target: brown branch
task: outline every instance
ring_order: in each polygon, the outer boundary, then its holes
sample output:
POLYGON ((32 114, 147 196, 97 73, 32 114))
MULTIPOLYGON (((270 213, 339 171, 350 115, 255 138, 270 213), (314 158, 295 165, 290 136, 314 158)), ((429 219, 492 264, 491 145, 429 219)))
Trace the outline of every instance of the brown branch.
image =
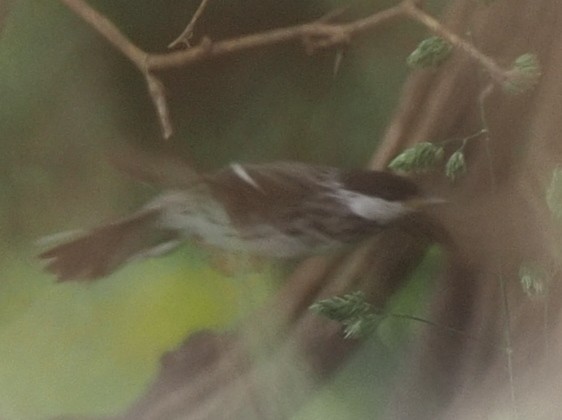
POLYGON ((111 21, 91 7, 88 3, 82 0, 59 0, 63 3, 75 13, 89 24, 112 45, 120 51, 128 58, 144 73, 147 71, 146 62, 148 54, 138 47, 121 32, 111 21))
POLYGON ((373 28, 403 15, 403 5, 396 6, 374 14, 368 17, 349 23, 328 23, 320 21, 284 28, 275 29, 231 39, 214 42, 209 41, 191 49, 163 54, 153 54, 148 57, 147 64, 150 69, 160 70, 188 65, 198 62, 250 50, 277 45, 294 41, 310 42, 317 48, 326 48, 347 43, 351 37, 365 32, 373 28))
POLYGON ((192 18, 186 27, 178 37, 168 45, 169 49, 177 47, 182 44, 189 48, 191 47, 190 42, 191 37, 192 39, 194 29, 197 22, 202 15, 206 8, 208 4, 209 0, 202 0, 198 8, 195 12, 192 18))
POLYGON ((165 88, 162 82, 150 72, 146 71, 144 74, 147 82, 149 94, 156 109, 156 111, 161 127, 162 132, 165 139, 169 138, 173 133, 173 127, 172 125, 166 98, 165 93, 165 88))
POLYGON ((169 138, 173 133, 173 128, 170 119, 164 86, 157 77, 152 74, 151 69, 147 66, 149 54, 137 46, 130 40, 108 19, 103 15, 94 9, 86 2, 82 0, 59 0, 89 24, 111 44, 125 55, 140 71, 146 79, 149 94, 154 105, 155 105, 156 111, 164 139, 169 138))
MULTIPOLYGON (((488 70, 494 80, 502 84, 506 79, 506 72, 489 57, 442 25, 435 19, 421 10, 419 0, 403 0, 395 6, 354 21, 345 23, 335 23, 320 19, 312 22, 285 28, 280 28, 230 39, 213 42, 206 36, 198 46, 185 50, 159 54, 146 53, 120 32, 118 28, 104 16, 95 10, 84 0, 60 0, 95 29, 136 65, 146 78, 152 100, 155 105, 164 137, 168 138, 173 133, 163 86, 151 72, 170 68, 190 65, 202 61, 251 50, 297 41, 302 42, 307 52, 312 53, 317 50, 347 45, 353 37, 364 33, 393 19, 408 17, 420 23, 477 61, 488 70)), ((203 0, 187 27, 177 40, 172 43, 186 42, 190 32, 203 12, 208 2, 203 0)))

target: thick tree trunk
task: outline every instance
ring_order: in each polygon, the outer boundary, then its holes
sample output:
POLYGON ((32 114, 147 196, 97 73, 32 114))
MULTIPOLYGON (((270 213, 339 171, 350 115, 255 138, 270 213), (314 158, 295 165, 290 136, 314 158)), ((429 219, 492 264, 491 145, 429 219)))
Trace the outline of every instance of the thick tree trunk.
POLYGON ((529 52, 537 54, 543 70, 541 82, 534 91, 520 96, 508 95, 498 87, 486 94, 487 80, 475 64, 459 57, 433 74, 413 76, 405 89, 402 105, 387 136, 387 144, 400 143, 407 137, 411 142, 462 136, 482 128, 479 106, 481 102, 490 133, 488 157, 485 143, 473 143, 468 156, 469 174, 453 191, 455 211, 443 215, 459 246, 459 252, 449 263, 449 268, 440 281, 433 304, 433 320, 465 331, 471 338, 447 335, 431 329, 405 371, 396 392, 395 401, 388 414, 390 419, 483 418, 504 418, 501 414, 530 418, 558 418, 558 399, 552 391, 560 387, 560 370, 554 362, 562 351, 557 342, 560 288, 557 278, 553 278, 546 297, 533 300, 523 292, 518 275, 521 265, 527 261, 535 262, 546 269, 558 265, 553 238, 560 232, 547 210, 545 192, 553 168, 560 160, 561 143, 559 139, 562 81, 559 70, 562 58, 562 34, 558 28, 562 13, 562 3, 554 1, 499 1, 485 8, 472 1, 458 1, 449 14, 448 24, 458 33, 469 34, 474 43, 485 52, 507 67, 517 56, 529 52), (512 365, 508 366, 507 333, 511 342, 512 365), (506 314, 502 281, 505 285, 508 310, 506 314), (536 411, 537 404, 542 404, 541 412, 536 411), (509 315, 509 331, 505 322, 509 315))

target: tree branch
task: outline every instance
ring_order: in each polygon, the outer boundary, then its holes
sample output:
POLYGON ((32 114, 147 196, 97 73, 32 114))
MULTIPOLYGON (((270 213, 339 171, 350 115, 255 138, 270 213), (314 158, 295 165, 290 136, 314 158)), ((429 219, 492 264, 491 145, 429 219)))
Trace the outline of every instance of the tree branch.
POLYGON ((193 35, 194 28, 197 22, 202 15, 206 8, 208 4, 209 0, 202 0, 198 8, 195 12, 192 18, 182 33, 173 41, 168 45, 169 49, 177 47, 183 43, 187 48, 191 47, 190 40, 193 35))
POLYGON ((208 38, 198 46, 187 50, 161 54, 150 55, 147 60, 149 68, 155 70, 162 70, 173 67, 185 66, 205 60, 216 58, 241 52, 296 41, 301 41, 306 45, 313 46, 312 50, 331 47, 348 43, 352 36, 357 35, 391 20, 403 15, 403 5, 399 5, 351 23, 328 23, 320 21, 284 28, 275 29, 222 41, 212 42, 208 38))
POLYGON ((148 54, 138 47, 130 40, 108 19, 103 15, 94 9, 86 2, 82 0, 59 0, 63 3, 77 15, 89 24, 111 44, 120 51, 144 73, 147 69, 146 65, 146 61, 148 54))
MULTIPOLYGON (((170 137, 173 132, 163 86, 151 72, 177 67, 186 66, 206 60, 295 41, 302 42, 307 52, 312 53, 319 49, 324 49, 348 44, 352 38, 367 32, 389 21, 400 18, 410 18, 424 25, 427 29, 446 40, 481 64, 496 82, 503 83, 507 77, 506 72, 492 59, 481 52, 469 42, 464 40, 441 24, 435 19, 421 10, 421 2, 417 0, 403 0, 395 6, 354 21, 345 23, 335 23, 320 19, 309 23, 271 30, 215 42, 204 36, 199 45, 186 50, 163 53, 147 53, 132 42, 109 20, 90 6, 85 0, 59 0, 89 24, 117 49, 130 59, 146 78, 151 98, 156 108, 164 138, 170 137)), ((203 0, 185 30, 171 45, 187 41, 196 23, 208 4, 208 0, 203 0)))

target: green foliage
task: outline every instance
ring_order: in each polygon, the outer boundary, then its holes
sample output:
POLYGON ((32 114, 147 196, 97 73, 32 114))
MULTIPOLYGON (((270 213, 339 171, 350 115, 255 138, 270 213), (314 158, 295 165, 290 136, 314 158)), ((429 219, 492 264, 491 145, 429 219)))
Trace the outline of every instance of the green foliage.
POLYGON ((418 69, 419 68, 427 68, 429 67, 436 68, 449 58, 452 51, 452 46, 440 37, 432 36, 422 41, 415 50, 411 53, 407 59, 407 63, 409 67, 418 69))
POLYGON ((375 313, 372 306, 366 300, 364 293, 360 291, 356 291, 342 296, 337 296, 316 302, 310 306, 310 310, 318 314, 339 322, 343 325, 345 338, 363 338, 371 334, 376 328, 382 316, 375 313))
POLYGON ((448 160, 445 167, 445 173, 447 177, 453 182, 460 178, 465 174, 467 170, 466 163, 463 150, 459 149, 452 154, 448 160))
POLYGON ((553 170, 551 181, 548 187, 546 192, 546 196, 547 204, 550 210, 557 220, 562 220, 562 166, 553 170))
POLYGON ((375 331, 381 319, 381 317, 375 314, 366 314, 363 316, 351 319, 343 323, 344 327, 344 338, 351 338, 355 339, 368 337, 370 335, 375 331))
POLYGON ((527 53, 520 56, 515 60, 511 69, 507 74, 507 80, 505 81, 503 86, 505 91, 511 94, 521 94, 533 88, 539 81, 541 74, 540 64, 535 54, 527 53))
POLYGON ((445 175, 453 183, 467 173, 467 165, 464 152, 464 148, 469 141, 479 138, 488 133, 487 129, 484 128, 472 134, 461 139, 448 139, 438 143, 424 142, 419 143, 413 147, 407 149, 392 160, 388 166, 392 170, 408 172, 425 172, 433 168, 443 160, 445 152, 442 145, 451 142, 461 142, 460 147, 449 156, 445 165, 445 175))
POLYGON ((408 172, 424 172, 429 170, 442 161, 444 154, 444 150, 441 146, 428 142, 421 142, 412 147, 405 150, 390 162, 388 166, 391 169, 396 171, 398 170, 408 172))
MULTIPOLYGON (((376 332, 363 341, 354 355, 337 374, 291 419, 298 420, 380 419, 385 417, 380 408, 386 406, 394 391, 396 376, 401 371, 405 359, 411 350, 412 337, 429 327, 418 322, 402 317, 384 316, 377 327, 376 332)), ((430 248, 425 258, 412 275, 410 280, 389 299, 384 309, 385 315, 396 313, 418 314, 421 318, 427 315, 427 304, 431 299, 437 276, 441 269, 442 254, 439 247, 434 246, 430 248)))
POLYGON ((12 257, 3 249, 0 267, 0 401, 0 418, 10 420, 22 419, 35 420, 59 417, 66 413, 80 414, 90 418, 111 416, 123 410, 142 394, 159 368, 160 358, 164 352, 177 347, 189 334, 204 329, 228 329, 261 304, 274 291, 274 278, 268 278, 270 273, 240 275, 235 280, 210 267, 196 248, 185 247, 175 253, 157 260, 149 260, 124 268, 107 279, 86 287, 78 283, 54 284, 51 276, 41 271, 38 263, 30 258, 12 257))
POLYGON ((353 318, 364 315, 370 312, 371 306, 365 299, 364 292, 358 291, 342 296, 338 296, 316 302, 309 308, 313 311, 330 319, 340 322, 353 318))
POLYGON ((550 277, 545 269, 538 264, 526 262, 521 265, 519 271, 519 276, 522 287, 525 293, 530 297, 544 296, 547 288, 550 277))

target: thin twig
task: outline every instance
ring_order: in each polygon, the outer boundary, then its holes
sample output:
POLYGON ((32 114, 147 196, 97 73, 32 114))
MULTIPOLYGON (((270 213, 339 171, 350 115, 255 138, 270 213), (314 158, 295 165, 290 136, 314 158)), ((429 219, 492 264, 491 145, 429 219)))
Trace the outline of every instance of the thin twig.
MULTIPOLYGON (((544 347, 544 360, 546 361, 551 360, 550 342, 549 315, 550 279, 550 276, 545 283, 545 292, 543 298, 543 321, 544 347)), ((544 374, 548 374, 548 370, 550 366, 545 362, 543 367, 544 371, 544 374)))
MULTIPOLYGON (((498 268, 498 276, 504 321, 504 344, 506 359, 506 368, 508 373, 511 404, 512 410, 514 414, 514 418, 518 418, 517 402, 513 366, 513 351, 511 333, 511 313, 507 291, 507 285, 503 273, 502 263, 498 260, 497 264, 498 268)), ((478 99, 479 110, 482 127, 482 131, 486 133, 485 142, 485 152, 488 165, 490 180, 490 186, 492 194, 497 194, 497 182, 494 170, 493 156, 490 145, 491 141, 490 134, 490 129, 486 113, 485 102, 494 90, 494 83, 489 83, 481 92, 478 99)))
POLYGON ((455 47, 463 51, 475 60, 488 71, 493 80, 502 85, 507 79, 507 72, 499 66, 493 59, 483 53, 471 43, 463 39, 459 36, 452 32, 433 17, 422 10, 411 0, 405 0, 403 4, 405 12, 412 19, 423 25, 432 32, 445 40, 455 47))
POLYGON ((151 70, 161 70, 189 65, 194 63, 242 52, 281 44, 296 41, 312 40, 316 48, 328 48, 348 43, 351 37, 364 33, 386 22, 404 15, 403 8, 400 4, 396 6, 350 23, 340 23, 312 22, 285 28, 274 29, 241 37, 199 45, 190 49, 162 54, 151 54, 148 58, 148 65, 151 70))
POLYGON ((517 419, 518 415, 516 392, 515 388, 513 364, 513 350, 511 336, 511 314, 509 302, 507 295, 507 285, 504 277, 500 272, 499 278, 504 316, 504 337, 506 360, 510 389, 511 406, 514 414, 514 418, 517 419))
POLYGON ((386 312, 381 315, 394 318, 414 321, 428 325, 436 328, 453 334, 460 335, 468 339, 481 342, 484 341, 480 338, 466 332, 453 327, 448 326, 437 323, 430 320, 415 316, 411 315, 391 312, 386 312))
MULTIPOLYGON (((59 0, 87 22, 109 42, 135 64, 146 78, 152 100, 155 105, 164 137, 168 138, 172 132, 167 103, 162 85, 152 72, 189 65, 199 62, 241 52, 297 41, 302 42, 306 50, 311 53, 317 50, 335 47, 343 47, 349 43, 353 37, 369 31, 393 19, 408 17, 412 18, 466 53, 480 63, 491 75, 495 81, 504 82, 507 74, 492 59, 481 52, 471 44, 453 33, 432 17, 421 10, 419 6, 422 2, 414 0, 403 0, 395 6, 354 21, 345 23, 334 23, 322 19, 299 25, 271 30, 216 42, 212 42, 208 37, 204 37, 199 45, 185 50, 156 54, 147 53, 137 46, 123 34, 119 30, 111 21, 95 10, 84 0, 59 0)), ((209 0, 203 0, 192 19, 180 37, 171 44, 187 41, 190 33, 207 6, 209 0)), ((335 16, 339 13, 336 9, 335 16)))
POLYGON ((145 78, 147 84, 150 97, 155 106, 163 137, 167 140, 173 133, 173 128, 170 117, 164 87, 162 83, 151 71, 148 65, 148 58, 150 55, 137 46, 130 40, 108 19, 103 15, 94 9, 86 2, 82 0, 59 0, 63 3, 88 23, 112 45, 120 51, 138 68, 145 78))
POLYGON ((494 88, 493 83, 489 83, 485 89, 480 93, 478 100, 479 110, 482 127, 486 134, 485 139, 485 143, 484 148, 486 155, 488 166, 490 181, 490 188, 492 193, 495 194, 497 191, 497 184, 494 169, 494 165, 493 158, 490 145, 490 131, 489 126, 486 115, 485 103, 486 99, 490 96, 494 88))
POLYGON ((190 39, 192 38, 195 26, 197 22, 202 15, 206 8, 210 0, 202 0, 199 6, 195 12, 192 18, 186 27, 178 37, 168 45, 169 49, 177 47, 182 44, 187 47, 191 47, 190 43, 190 39))
POLYGON ((338 8, 337 8, 325 14, 319 18, 318 17, 317 22, 332 22, 342 16, 345 12, 349 10, 349 6, 343 6, 338 8))
MULTIPOLYGON (((124 35, 110 20, 90 6, 85 0, 59 0, 89 24, 111 44, 120 51, 141 71, 147 82, 148 90, 155 107, 164 138, 169 138, 173 131, 163 84, 152 72, 159 70, 187 65, 204 60, 253 49, 299 40, 303 41, 305 45, 312 45, 311 51, 320 48, 325 48, 348 43, 351 36, 368 30, 402 14, 403 10, 400 5, 348 24, 331 24, 319 21, 287 28, 270 30, 265 32, 213 43, 208 37, 204 37, 198 46, 182 51, 163 54, 152 54, 145 52, 124 35)), ((208 4, 208 0, 203 0, 186 29, 175 42, 182 42, 183 37, 187 37, 208 4)))
POLYGON ((87 22, 112 45, 119 50, 128 58, 143 72, 145 71, 145 64, 148 54, 134 44, 108 19, 103 15, 94 9, 86 2, 82 0, 59 0, 63 3, 77 15, 87 22))
POLYGON ((158 118, 160 123, 163 136, 166 139, 172 135, 174 130, 172 125, 166 98, 164 84, 150 72, 146 72, 145 75, 148 87, 148 91, 155 107, 158 118))
POLYGON ((338 74, 345 54, 345 50, 343 48, 339 48, 335 53, 333 71, 333 77, 335 78, 338 74))

